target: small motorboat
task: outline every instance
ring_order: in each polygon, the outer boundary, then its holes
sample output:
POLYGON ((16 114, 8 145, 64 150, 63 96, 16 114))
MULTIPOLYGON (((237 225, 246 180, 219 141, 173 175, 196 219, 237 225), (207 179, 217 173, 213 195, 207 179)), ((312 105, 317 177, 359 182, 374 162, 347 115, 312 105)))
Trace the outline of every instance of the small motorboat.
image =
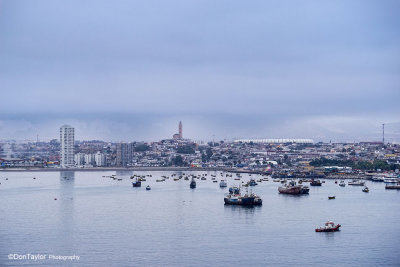
POLYGON ((347 185, 345 183, 343 179, 341 182, 340 180, 339 186, 344 187, 347 185))
POLYGON ((310 181, 310 186, 321 186, 322 184, 320 180, 316 180, 312 179, 311 183, 310 181))
POLYGON ((315 229, 315 232, 332 232, 339 231, 341 226, 340 224, 335 225, 333 221, 329 221, 325 223, 325 226, 318 228, 315 229))
POLYGON ((148 184, 146 187, 146 190, 151 190, 151 188, 148 184))
POLYGON ((257 185, 256 181, 253 179, 249 179, 251 180, 247 183, 251 186, 253 186, 257 185))
POLYGON ((220 182, 219 186, 222 188, 228 187, 227 186, 227 185, 226 181, 222 179, 220 182))
POLYGON ((361 190, 364 192, 368 193, 369 192, 369 188, 366 186, 361 190))
POLYGON ((335 199, 335 196, 328 196, 328 199, 335 199))
POLYGON ((136 181, 134 182, 132 182, 132 186, 135 187, 141 187, 141 181, 139 181, 136 177, 136 181))
POLYGON ((190 185, 191 190, 192 189, 196 188, 196 182, 192 176, 192 179, 190 185))

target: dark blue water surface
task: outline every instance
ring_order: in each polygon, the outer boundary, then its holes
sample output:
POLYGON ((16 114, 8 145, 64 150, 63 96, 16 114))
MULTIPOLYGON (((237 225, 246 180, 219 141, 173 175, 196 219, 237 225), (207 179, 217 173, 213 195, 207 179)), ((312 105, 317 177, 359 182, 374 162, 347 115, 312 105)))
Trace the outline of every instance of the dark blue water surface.
MULTIPOLYGON (((320 187, 311 187, 309 195, 298 196, 280 195, 277 189, 280 184, 271 181, 260 183, 252 189, 264 199, 262 207, 248 208, 224 205, 223 198, 228 189, 219 189, 219 184, 211 181, 210 174, 216 174, 219 181, 221 172, 209 172, 206 181, 197 180, 197 189, 189 189, 189 181, 184 180, 174 181, 170 178, 164 182, 155 182, 163 175, 171 176, 172 172, 138 172, 137 174, 152 174, 141 188, 133 188, 129 178, 134 172, 0 172, 0 266, 31 265, 53 266, 60 265, 109 266, 227 266, 231 265, 250 266, 361 266, 400 265, 400 190, 385 190, 383 183, 366 182, 370 189, 369 193, 362 192, 362 187, 354 186, 340 187, 329 179, 320 187), (28 254, 79 255, 80 260, 22 260, 8 259, 9 254, 28 254), (333 233, 316 233, 314 229, 324 224, 328 219, 342 225, 341 231, 333 233), (101 177, 115 173, 122 181, 101 177), (336 200, 328 200, 328 195, 336 195, 336 200), (153 190, 145 191, 146 184, 150 184, 153 190)), ((228 178, 228 185, 239 184, 232 176, 228 178)), ((249 174, 244 174, 242 180, 249 181, 249 174)), ((196 175, 206 172, 191 172, 196 175)))

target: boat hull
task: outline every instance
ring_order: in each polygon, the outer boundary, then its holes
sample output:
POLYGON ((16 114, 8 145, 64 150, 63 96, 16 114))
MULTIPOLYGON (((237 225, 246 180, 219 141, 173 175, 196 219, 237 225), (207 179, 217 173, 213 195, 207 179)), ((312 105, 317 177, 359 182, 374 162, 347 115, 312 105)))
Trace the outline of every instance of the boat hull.
POLYGON ((315 229, 315 232, 333 232, 340 231, 340 229, 341 225, 339 224, 334 227, 332 228, 319 228, 315 229))

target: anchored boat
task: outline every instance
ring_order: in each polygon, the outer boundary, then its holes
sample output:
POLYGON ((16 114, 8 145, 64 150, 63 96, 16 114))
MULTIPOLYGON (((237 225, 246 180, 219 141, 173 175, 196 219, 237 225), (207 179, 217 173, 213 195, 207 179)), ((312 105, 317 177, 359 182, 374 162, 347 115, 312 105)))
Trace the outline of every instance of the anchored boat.
POLYGON ((312 179, 310 183, 310 186, 321 186, 322 184, 320 180, 316 180, 312 179))
POLYGON ((365 184, 366 183, 359 180, 353 180, 350 182, 348 182, 348 185, 359 186, 364 186, 365 184))
POLYGON ((196 188, 196 182, 192 176, 192 179, 190 183, 190 188, 192 189, 196 188))
POLYGON ((333 221, 329 221, 325 223, 325 226, 318 228, 315 229, 315 232, 332 232, 339 231, 341 226, 340 224, 335 225, 333 221))
POLYGON ((304 194, 308 194, 309 192, 309 187, 307 186, 300 185, 296 185, 296 181, 292 181, 288 184, 286 184, 278 188, 279 193, 284 194, 290 194, 295 195, 304 194))
POLYGON ((132 186, 135 187, 141 187, 141 181, 137 180, 139 179, 137 177, 135 182, 132 182, 132 186))
POLYGON ((230 192, 233 192, 228 194, 224 197, 224 201, 225 205, 233 205, 252 206, 258 206, 262 205, 262 199, 257 195, 253 193, 248 194, 248 191, 245 195, 241 195, 240 188, 234 187, 235 188, 230 188, 230 192))
POLYGON ((226 181, 222 179, 220 182, 219 186, 222 188, 227 187, 227 185, 226 181))

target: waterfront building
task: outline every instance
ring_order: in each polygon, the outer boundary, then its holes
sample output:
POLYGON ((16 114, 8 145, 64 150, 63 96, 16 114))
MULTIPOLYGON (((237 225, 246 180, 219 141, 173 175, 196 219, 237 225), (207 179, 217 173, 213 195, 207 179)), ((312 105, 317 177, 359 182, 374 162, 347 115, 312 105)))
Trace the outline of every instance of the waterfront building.
POLYGON ((119 166, 127 166, 127 165, 132 163, 132 156, 134 149, 134 143, 118 143, 116 147, 116 159, 117 157, 116 165, 119 166))
POLYGON ((62 168, 73 166, 74 164, 74 128, 68 125, 63 125, 60 129, 60 150, 61 148, 60 154, 61 158, 60 159, 60 164, 62 168))
POLYGON ((94 165, 95 161, 95 158, 94 154, 85 154, 85 165, 94 165))
POLYGON ((83 153, 78 153, 76 155, 75 153, 74 159, 75 161, 75 165, 84 165, 85 161, 85 158, 83 153))
POLYGON ((105 166, 106 164, 105 165, 106 161, 106 158, 104 154, 99 151, 94 155, 95 161, 96 166, 100 167, 101 166, 105 166))

